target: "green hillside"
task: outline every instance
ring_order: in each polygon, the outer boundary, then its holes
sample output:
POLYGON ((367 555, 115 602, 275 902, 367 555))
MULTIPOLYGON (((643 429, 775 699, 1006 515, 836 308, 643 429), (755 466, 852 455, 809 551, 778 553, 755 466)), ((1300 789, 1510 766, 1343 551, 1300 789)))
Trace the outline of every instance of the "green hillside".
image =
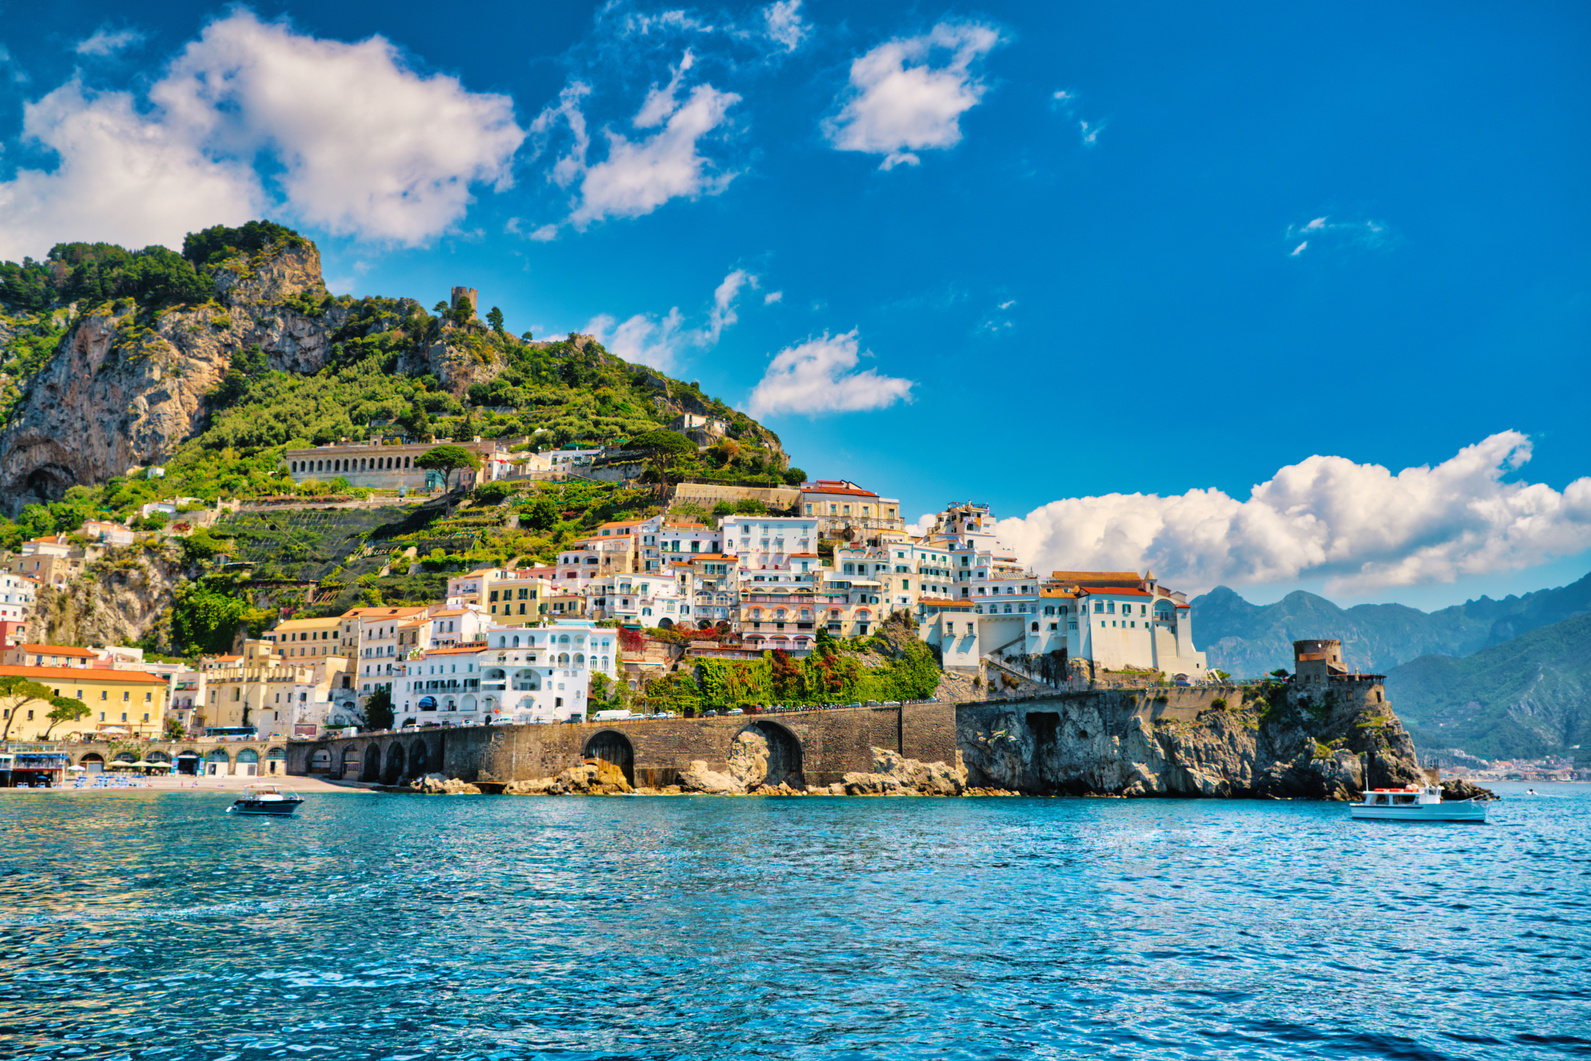
POLYGON ((1537 758, 1551 753, 1583 758, 1591 743, 1591 616, 1580 616, 1540 628, 1466 657, 1424 656, 1387 672, 1387 695, 1422 751, 1456 748, 1484 758, 1537 758))
MULTIPOLYGON (((232 345, 229 372, 204 399, 206 414, 197 432, 163 455, 164 479, 122 478, 69 488, 59 500, 29 505, 12 518, 0 517, 0 549, 37 535, 72 532, 93 515, 129 519, 144 502, 163 498, 248 499, 295 494, 308 499, 359 493, 340 481, 295 485, 280 458, 284 448, 397 435, 418 440, 483 436, 534 449, 612 444, 662 429, 683 410, 726 421, 728 438, 699 455, 693 446, 667 470, 670 478, 699 477, 764 485, 800 480, 804 473, 790 467, 774 433, 695 386, 619 359, 585 336, 546 340, 511 332, 495 307, 483 319, 440 303, 429 311, 414 299, 299 293, 274 304, 251 304, 249 312, 323 329, 331 353, 316 373, 274 371, 259 346, 232 345), (437 377, 444 363, 455 382, 449 387, 437 377)), ((113 354, 137 358, 142 344, 159 342, 152 328, 163 319, 226 341, 226 319, 219 314, 227 281, 264 271, 273 255, 310 245, 298 234, 266 221, 236 228, 216 227, 188 236, 181 255, 160 247, 131 251, 105 243, 58 244, 44 262, 0 263, 0 429, 28 403, 30 383, 89 312, 107 305, 121 309, 113 354)))

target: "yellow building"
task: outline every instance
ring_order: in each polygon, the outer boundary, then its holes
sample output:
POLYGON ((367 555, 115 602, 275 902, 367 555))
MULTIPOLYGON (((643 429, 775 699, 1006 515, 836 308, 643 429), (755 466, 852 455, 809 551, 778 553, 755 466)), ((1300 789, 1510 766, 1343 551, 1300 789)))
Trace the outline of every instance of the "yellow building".
POLYGON ((342 646, 341 629, 343 620, 341 615, 316 619, 295 619, 282 622, 273 630, 263 635, 263 639, 274 642, 277 655, 293 663, 316 662, 328 656, 348 656, 348 651, 342 646))
MULTIPOLYGON (((91 710, 89 716, 70 722, 56 723, 50 733, 53 739, 72 733, 158 737, 163 731, 168 689, 166 679, 140 671, 87 668, 0 666, 0 676, 19 676, 42 684, 55 695, 80 700, 91 710)), ((51 726, 49 702, 12 697, 0 699, 0 730, 8 740, 39 740, 51 726)))
POLYGON ((486 584, 485 592, 487 608, 495 623, 508 622, 511 615, 515 621, 530 621, 551 611, 542 607, 556 590, 555 584, 543 578, 518 576, 515 572, 506 572, 500 576, 489 579, 486 584))

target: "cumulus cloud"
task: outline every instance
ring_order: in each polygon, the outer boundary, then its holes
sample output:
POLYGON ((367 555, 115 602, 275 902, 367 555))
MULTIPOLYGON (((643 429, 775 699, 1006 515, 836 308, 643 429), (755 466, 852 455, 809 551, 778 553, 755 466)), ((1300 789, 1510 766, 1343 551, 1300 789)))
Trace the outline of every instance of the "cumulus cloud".
POLYGON ((147 36, 140 31, 129 28, 113 31, 108 25, 99 27, 92 35, 76 44, 75 50, 77 54, 97 57, 111 55, 123 49, 142 42, 147 36))
POLYGON ((54 170, 22 170, 0 186, 0 211, 5 217, 0 253, 40 255, 58 240, 110 238, 131 245, 179 245, 184 233, 214 223, 236 223, 268 211, 367 239, 415 244, 446 230, 465 214, 473 184, 509 185, 511 159, 524 137, 507 96, 469 92, 453 77, 415 73, 391 44, 379 36, 354 44, 316 39, 240 10, 212 22, 181 52, 148 91, 147 105, 124 92, 95 93, 75 79, 25 107, 23 137, 56 153, 54 170))
POLYGON ((762 10, 767 36, 789 53, 795 51, 810 33, 810 27, 804 22, 800 13, 801 0, 778 0, 762 10))
POLYGON ((951 148, 961 140, 960 116, 979 102, 987 88, 973 73, 972 66, 1002 41, 996 29, 982 24, 941 22, 925 35, 890 40, 852 61, 848 94, 838 115, 824 122, 825 134, 836 149, 885 155, 879 167, 885 171, 902 164, 919 164, 918 150, 951 148))
POLYGON ((1312 246, 1318 249, 1389 249, 1396 243, 1396 236, 1384 222, 1374 220, 1354 221, 1334 221, 1322 215, 1301 225, 1289 225, 1284 237, 1289 246, 1298 241, 1289 253, 1289 257, 1299 257, 1312 246))
POLYGON ((1489 437, 1437 465, 1406 468, 1399 472, 1329 456, 1314 456, 1282 469, 1240 501, 1216 489, 1197 489, 1175 496, 1116 494, 1054 501, 1022 517, 999 521, 999 535, 1034 569, 1151 569, 1177 587, 1197 592, 1219 584, 1261 584, 1324 576, 1328 592, 1350 592, 1451 581, 1460 576, 1528 567, 1591 548, 1591 477, 1579 478, 1559 492, 1544 484, 1504 481, 1531 458, 1530 438, 1509 430, 1489 437))
POLYGON ((766 294, 764 298, 764 305, 770 305, 781 302, 783 298, 783 294, 782 290, 776 290, 766 294))
POLYGON ((213 159, 197 149, 185 130, 139 113, 130 93, 91 94, 76 79, 24 107, 23 137, 57 153, 60 161, 53 171, 19 169, 12 180, 0 183, 0 259, 42 258, 56 242, 104 240, 135 248, 155 243, 178 247, 186 233, 214 223, 239 224, 265 212, 266 195, 251 167, 241 159, 213 159))
POLYGON ((735 172, 721 172, 699 151, 701 141, 725 122, 730 108, 741 98, 705 83, 693 87, 681 102, 677 97, 694 62, 693 54, 687 50, 665 86, 653 85, 630 123, 635 130, 659 130, 636 141, 612 129, 603 130, 609 146, 605 160, 589 163, 590 140, 581 101, 592 91, 584 82, 574 82, 561 93, 558 103, 541 112, 530 127, 542 148, 561 124, 569 130, 571 146, 555 163, 549 177, 562 188, 578 183, 577 195, 568 222, 578 229, 611 217, 634 217, 649 213, 673 198, 718 194, 735 177, 735 172))
POLYGON ((859 355, 858 332, 854 331, 831 337, 828 333, 778 352, 748 398, 745 411, 756 417, 793 413, 812 415, 880 409, 910 398, 913 381, 883 376, 873 369, 856 371, 859 355))
POLYGON ((738 322, 737 305, 741 290, 758 286, 758 277, 742 269, 729 272, 715 290, 705 325, 695 328, 685 328, 685 319, 678 307, 674 307, 664 316, 637 314, 621 322, 611 315, 603 314, 592 319, 582 330, 594 336, 613 354, 633 363, 644 364, 666 371, 675 367, 687 352, 693 349, 710 349, 718 343, 724 329, 738 322))

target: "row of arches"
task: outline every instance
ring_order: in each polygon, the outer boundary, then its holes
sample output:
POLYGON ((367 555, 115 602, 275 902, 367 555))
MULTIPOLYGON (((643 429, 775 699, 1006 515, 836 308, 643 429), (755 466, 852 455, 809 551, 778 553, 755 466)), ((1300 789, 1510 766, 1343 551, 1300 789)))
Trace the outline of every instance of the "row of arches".
POLYGON ((412 456, 385 456, 381 457, 343 458, 302 461, 290 461, 290 472, 295 473, 327 472, 332 474, 385 470, 412 470, 412 456))
MULTIPOLYGON (((333 778, 396 786, 439 768, 427 740, 420 738, 355 743, 336 748, 316 748, 307 763, 310 774, 325 774, 333 778)), ((735 735, 739 739, 749 732, 761 738, 767 745, 766 775, 757 782, 771 787, 783 783, 799 789, 804 783, 804 754, 799 740, 787 727, 760 719, 735 735)), ((633 743, 622 730, 604 729, 591 736, 582 748, 582 758, 600 760, 617 766, 633 786, 636 782, 636 755, 633 743)))
POLYGON ((224 748, 216 747, 202 753, 194 748, 181 749, 172 754, 155 748, 142 752, 125 751, 114 753, 108 761, 101 753, 90 751, 77 756, 74 764, 84 768, 84 772, 91 775, 103 772, 118 763, 131 764, 141 761, 154 766, 168 766, 174 773, 194 776, 202 774, 255 776, 260 775, 286 775, 287 752, 283 747, 266 748, 262 757, 260 750, 250 747, 239 748, 233 753, 224 748))

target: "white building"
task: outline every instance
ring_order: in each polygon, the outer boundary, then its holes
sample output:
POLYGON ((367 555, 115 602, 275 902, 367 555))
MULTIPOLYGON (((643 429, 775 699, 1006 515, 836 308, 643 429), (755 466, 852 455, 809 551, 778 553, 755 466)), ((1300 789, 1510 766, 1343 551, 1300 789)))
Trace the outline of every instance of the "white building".
POLYGON ((39 584, 35 579, 16 573, 6 572, 0 574, 0 621, 23 621, 30 615, 35 604, 39 584))
POLYGON ((566 620, 544 626, 495 627, 488 633, 487 648, 481 656, 480 705, 494 722, 529 722, 584 721, 592 676, 601 673, 614 682, 618 669, 617 630, 598 627, 590 620, 566 620))

